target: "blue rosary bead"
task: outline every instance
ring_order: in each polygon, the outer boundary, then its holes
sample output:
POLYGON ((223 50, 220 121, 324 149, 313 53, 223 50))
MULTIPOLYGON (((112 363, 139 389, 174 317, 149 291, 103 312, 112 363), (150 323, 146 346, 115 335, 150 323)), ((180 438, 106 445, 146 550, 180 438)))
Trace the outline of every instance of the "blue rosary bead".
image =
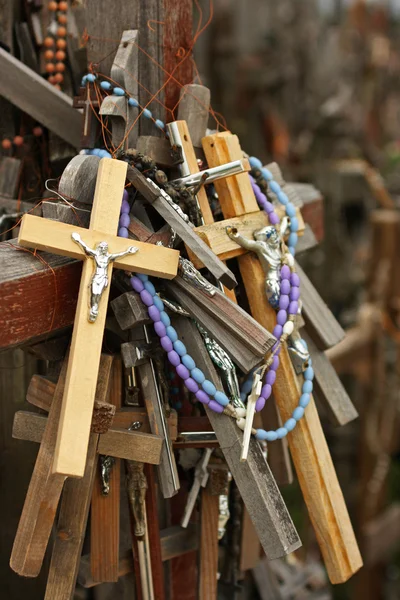
POLYGON ((278 199, 278 200, 281 204, 285 206, 288 204, 289 200, 286 194, 285 194, 281 189, 277 195, 278 199))
MULTIPOLYGON (((169 315, 164 311, 160 311, 160 318, 165 327, 168 327, 171 323, 169 315)), ((154 301, 154 305, 157 306, 155 302, 154 301)), ((154 299, 155 301, 155 298, 154 299)))
POLYGON ((229 400, 225 393, 224 393, 220 391, 216 391, 214 398, 220 405, 225 406, 228 404, 229 404, 229 400))
POLYGON ((208 395, 213 397, 217 391, 215 385, 210 381, 206 379, 202 384, 202 387, 203 389, 208 395))
POLYGON ((156 295, 156 291, 154 286, 152 282, 148 280, 144 283, 144 287, 148 292, 154 296, 156 295))
POLYGON ((303 408, 306 408, 310 402, 311 398, 310 394, 306 393, 304 394, 302 394, 299 401, 299 406, 303 408))
POLYGON ((292 417, 297 421, 298 421, 303 417, 304 413, 304 408, 300 406, 297 406, 294 410, 292 414, 292 417))
POLYGON ((309 380, 305 380, 302 387, 302 392, 311 394, 313 390, 313 385, 312 381, 309 380))
POLYGON ((295 427, 297 423, 297 421, 293 418, 289 418, 284 424, 284 426, 288 432, 292 431, 295 427))
POLYGON ((292 204, 294 203, 289 202, 286 206, 286 214, 291 218, 296 217, 296 207, 292 204))
POLYGON ((257 158, 253 156, 252 155, 249 159, 250 166, 253 168, 262 169, 262 165, 261 161, 257 158))
POLYGON ((128 100, 128 105, 132 107, 139 107, 139 102, 135 99, 130 97, 128 100))
POLYGON ((158 309, 161 312, 165 311, 164 303, 163 302, 160 297, 156 294, 154 297, 154 304, 158 309))
POLYGON ((115 87, 113 90, 113 94, 120 97, 125 96, 125 92, 122 88, 118 87, 115 87))
POLYGON ((292 232, 297 232, 299 228, 299 224, 298 219, 297 217, 292 217, 290 223, 290 228, 292 232))
POLYGON ((145 108, 146 109, 143 109, 142 113, 146 118, 151 119, 152 117, 152 113, 149 109, 145 108))
POLYGON ((164 122, 159 119, 157 119, 155 120, 155 124, 159 129, 163 130, 165 129, 165 125, 164 122))
POLYGON ((294 256, 295 256, 295 247, 291 246, 289 246, 288 249, 291 255, 294 256))
POLYGON ((263 167, 261 170, 261 172, 264 178, 269 182, 273 180, 273 177, 271 173, 267 168, 263 167))
POLYGON ((281 427, 276 430, 277 438, 280 439, 284 438, 288 433, 288 431, 285 427, 281 427))
POLYGON ((187 354, 181 358, 181 360, 184 365, 190 371, 194 370, 196 367, 195 361, 193 359, 189 354, 187 354))
POLYGON ((88 81, 92 83, 96 80, 96 76, 93 74, 90 73, 85 76, 86 77, 86 81, 88 81))
POLYGON ((136 274, 136 275, 143 283, 147 281, 148 281, 148 276, 144 274, 140 273, 136 274))
POLYGON ((291 247, 295 247, 297 243, 298 239, 298 237, 297 233, 290 233, 289 237, 288 238, 288 246, 291 247))
POLYGON ((205 381, 205 377, 203 373, 199 368, 195 367, 196 368, 191 369, 190 373, 192 378, 199 384, 201 384, 205 381))
POLYGON ((270 190, 277 195, 281 190, 281 189, 279 185, 276 181, 270 181, 269 186, 270 190))
POLYGON ((168 337, 173 343, 177 341, 178 340, 178 336, 176 331, 172 326, 168 326, 166 329, 166 332, 168 337))
POLYGON ((271 442, 277 440, 278 438, 276 431, 266 431, 262 429, 257 429, 256 432, 255 436, 257 440, 271 442))
POLYGON ((179 340, 175 340, 177 341, 173 342, 174 349, 181 357, 185 355, 186 355, 187 351, 185 345, 179 340))
POLYGON ((102 81, 100 84, 100 87, 105 90, 107 91, 111 89, 112 86, 110 82, 106 81, 102 81))
POLYGON ((309 380, 312 381, 314 377, 314 371, 312 367, 310 366, 304 371, 303 375, 305 380, 309 380))

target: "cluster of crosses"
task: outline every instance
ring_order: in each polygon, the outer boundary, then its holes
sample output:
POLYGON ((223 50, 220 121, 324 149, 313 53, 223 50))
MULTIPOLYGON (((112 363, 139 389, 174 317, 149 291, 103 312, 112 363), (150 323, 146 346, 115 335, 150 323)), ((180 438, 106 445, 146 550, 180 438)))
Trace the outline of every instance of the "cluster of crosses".
MULTIPOLYGON (((37 266, 32 255, 17 252, 18 276, 10 276, 2 339, 4 345, 21 345, 34 338, 37 353, 48 352, 53 340, 59 349, 57 334, 73 323, 72 341, 58 356, 57 381, 36 374, 29 385, 27 400, 49 414, 16 412, 13 437, 41 443, 12 550, 11 568, 24 577, 39 575, 52 530, 56 532, 45 599, 72 599, 78 573, 84 586, 117 579, 134 568, 140 598, 165 598, 162 561, 199 548, 200 598, 217 598, 218 540, 221 498, 226 495, 231 473, 246 509, 243 525, 253 534, 242 554, 258 558, 261 545, 269 561, 287 555, 302 545, 277 485, 292 481, 289 449, 331 583, 340 583, 349 579, 361 566, 361 557, 313 399, 295 430, 268 448, 268 461, 256 439, 250 437, 245 460, 241 460, 243 434, 229 415, 212 413, 205 405, 203 416, 196 417, 166 409, 157 348, 148 326, 150 319, 136 292, 126 287, 127 277, 121 272, 140 273, 159 278, 166 296, 181 309, 170 314, 173 325, 199 369, 221 390, 221 375, 206 349, 201 331, 206 330, 245 375, 260 363, 276 341, 271 334, 277 316, 264 294, 265 274, 256 255, 235 243, 226 233, 226 226, 233 227, 246 238, 269 223, 267 215, 259 209, 248 176, 249 167, 237 136, 229 132, 207 133, 209 90, 197 84, 183 86, 177 121, 168 124, 169 138, 128 135, 138 110, 128 105, 127 98, 108 97, 96 108, 87 85, 76 105, 84 108, 84 148, 93 144, 98 113, 106 117, 114 146, 142 150, 163 168, 178 170, 180 177, 199 181, 198 156, 215 173, 214 184, 223 218, 215 222, 204 187, 198 188, 197 197, 203 224, 194 228, 172 205, 159 188, 125 161, 91 155, 78 155, 66 166, 58 191, 69 203, 43 202, 43 216, 24 215, 17 244, 43 253, 47 267, 37 266), (195 469, 194 483, 182 515, 182 524, 160 532, 157 513, 157 489, 167 499, 177 495, 180 485, 175 449, 200 448, 204 451, 195 469), (121 461, 125 461, 132 520, 132 556, 119 556, 119 489, 121 461), (180 252, 168 246, 173 231, 182 241, 180 248, 198 269, 206 269, 220 285, 211 296, 178 270, 180 252), (135 192, 129 228, 129 240, 116 236, 124 187, 135 192), (236 277, 224 261, 236 259, 251 315, 239 306, 235 293, 236 277), (39 296, 33 306, 25 307, 27 289, 53 289, 50 299, 39 296), (89 510, 91 514, 91 557, 81 556, 89 510), (196 500, 200 499, 201 525, 189 522, 196 500), (107 353, 109 340, 118 338, 121 353, 107 353), (129 395, 123 387, 123 372, 130 372, 129 395)), ((358 415, 324 352, 341 340, 345 334, 298 264, 303 300, 303 333, 314 361, 317 396, 334 425, 345 425, 358 415)), ((262 418, 269 429, 288 419, 297 405, 300 390, 299 377, 287 348, 283 348, 273 396, 262 418)), ((286 184, 276 163, 267 166, 297 208, 301 252, 315 246, 320 239, 321 199, 298 186, 286 184)), ((125 31, 111 73, 113 80, 126 88, 123 66, 131 61, 136 31, 125 31)), ((75 124, 65 134, 72 142, 78 136, 75 124)))

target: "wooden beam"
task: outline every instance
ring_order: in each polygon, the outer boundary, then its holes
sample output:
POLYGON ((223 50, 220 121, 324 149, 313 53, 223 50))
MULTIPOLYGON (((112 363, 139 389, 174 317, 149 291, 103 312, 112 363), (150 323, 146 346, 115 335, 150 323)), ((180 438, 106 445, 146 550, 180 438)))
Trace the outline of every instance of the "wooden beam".
POLYGON ((134 431, 128 431, 123 429, 112 428, 100 438, 98 449, 100 454, 115 456, 126 459, 158 465, 160 462, 161 452, 163 441, 160 436, 134 431))
POLYGON ((219 495, 213 495, 205 488, 201 493, 200 541, 199 574, 199 598, 206 598, 209 600, 216 600, 217 596, 218 570, 218 529, 219 507, 219 495))

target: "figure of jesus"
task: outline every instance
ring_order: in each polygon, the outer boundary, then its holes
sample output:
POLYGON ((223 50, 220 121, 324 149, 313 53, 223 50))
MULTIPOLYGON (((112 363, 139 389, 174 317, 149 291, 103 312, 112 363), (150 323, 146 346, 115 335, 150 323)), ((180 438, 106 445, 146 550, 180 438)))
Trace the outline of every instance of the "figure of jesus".
POLYGON ((98 315, 99 305, 103 291, 107 288, 109 283, 108 274, 108 270, 109 264, 117 259, 127 255, 137 253, 138 247, 131 246, 125 251, 119 253, 111 254, 108 251, 108 242, 99 242, 93 250, 83 241, 78 233, 72 233, 72 238, 82 249, 86 255, 94 260, 95 269, 90 286, 90 300, 89 305, 90 309, 88 318, 89 322, 95 322, 98 315))

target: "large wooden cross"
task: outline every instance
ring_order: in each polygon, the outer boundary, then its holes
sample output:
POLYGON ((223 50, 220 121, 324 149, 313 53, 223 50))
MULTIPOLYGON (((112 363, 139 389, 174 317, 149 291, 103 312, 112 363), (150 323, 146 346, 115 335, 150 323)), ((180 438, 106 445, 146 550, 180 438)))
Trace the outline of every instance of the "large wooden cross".
MULTIPOLYGON (((69 476, 82 477, 84 473, 92 413, 107 307, 109 288, 106 284, 98 309, 98 315, 95 322, 89 322, 88 317, 89 287, 92 283, 93 267, 90 260, 85 260, 81 279, 70 354, 53 466, 53 472, 69 476)), ((43 250, 81 259, 85 256, 71 235, 78 234, 91 249, 105 241, 114 254, 125 252, 129 245, 127 241, 116 236, 127 167, 126 163, 110 159, 102 159, 99 168, 89 230, 36 217, 25 215, 22 221, 19 242, 21 246, 43 250)), ((138 252, 118 258, 113 262, 116 268, 139 272, 166 278, 173 278, 177 271, 179 252, 154 245, 135 242, 138 252)), ((108 278, 112 273, 112 265, 108 265, 108 278)))

